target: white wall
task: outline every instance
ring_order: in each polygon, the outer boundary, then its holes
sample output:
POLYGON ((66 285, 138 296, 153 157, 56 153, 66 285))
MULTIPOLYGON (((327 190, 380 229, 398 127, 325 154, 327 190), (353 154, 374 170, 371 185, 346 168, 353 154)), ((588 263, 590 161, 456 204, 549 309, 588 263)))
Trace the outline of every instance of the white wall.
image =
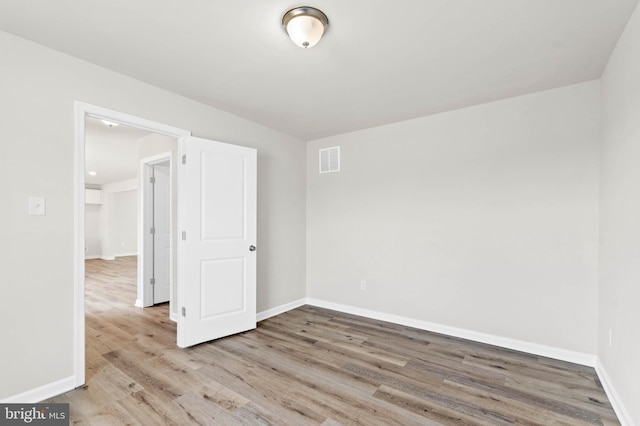
POLYGON ((300 140, 240 118, 5 33, 0 31, 0 116, 7 118, 0 127, 0 195, 4 204, 0 211, 0 262, 3 282, 12 284, 3 287, 3 300, 12 300, 0 312, 0 339, 3 343, 0 358, 0 400, 70 377, 73 373, 73 323, 74 141, 74 100, 85 102, 189 130, 196 136, 252 147, 258 149, 258 310, 262 311, 305 297, 305 146, 300 140), (27 200, 30 195, 46 196, 47 216, 27 216, 27 200))
MULTIPOLYGON (((106 260, 112 260, 118 256, 137 254, 137 205, 133 202, 137 198, 138 184, 137 178, 121 181, 109 183, 101 186, 101 202, 99 210, 99 220, 98 229, 100 246, 99 257, 106 260)), ((85 235, 85 243, 88 236, 85 235)))
POLYGON ((138 189, 134 190, 114 192, 108 194, 109 221, 108 230, 110 246, 114 257, 138 254, 138 235, 137 231, 138 219, 138 189))
POLYGON ((103 186, 101 190, 101 204, 97 205, 91 204, 85 204, 85 257, 89 259, 96 258, 111 260, 118 256, 133 255, 138 253, 137 241, 138 183, 136 179, 114 182, 103 186))
POLYGON ((307 283, 309 297, 335 303, 588 354, 596 354, 597 288, 599 82, 595 81, 310 142, 307 146, 307 283), (341 145, 342 172, 318 174, 318 148, 341 145), (361 279, 367 280, 367 290, 360 290, 361 279))
POLYGON ((100 222, 101 205, 95 204, 85 204, 85 257, 90 259, 101 257, 100 222))
POLYGON ((599 291, 599 357, 630 416, 636 424, 640 425, 640 208, 640 8, 636 9, 614 51, 602 77, 603 129, 601 160, 600 282, 599 291), (610 329, 612 334, 611 346, 608 339, 610 329))
MULTIPOLYGON (((138 158, 141 159, 168 152, 172 152, 175 158, 177 155, 177 141, 175 138, 159 134, 153 133, 139 139, 136 143, 138 144, 138 158)), ((177 175, 177 169, 171 172, 177 175)))

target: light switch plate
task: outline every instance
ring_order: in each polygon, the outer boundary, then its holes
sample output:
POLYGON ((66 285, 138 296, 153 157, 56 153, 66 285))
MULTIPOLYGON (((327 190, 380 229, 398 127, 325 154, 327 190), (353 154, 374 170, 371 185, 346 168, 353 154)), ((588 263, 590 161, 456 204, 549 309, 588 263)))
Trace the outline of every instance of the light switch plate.
POLYGON ((45 207, 45 197, 37 196, 30 196, 28 202, 29 206, 28 211, 29 215, 45 215, 46 210, 45 207))

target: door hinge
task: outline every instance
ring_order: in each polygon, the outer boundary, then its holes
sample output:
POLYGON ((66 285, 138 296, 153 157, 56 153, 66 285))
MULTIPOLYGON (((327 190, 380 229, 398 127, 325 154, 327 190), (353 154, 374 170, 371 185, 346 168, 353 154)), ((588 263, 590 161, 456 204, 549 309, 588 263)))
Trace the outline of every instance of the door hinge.
POLYGON ((186 317, 186 308, 184 307, 182 307, 182 316, 185 317, 186 317))
POLYGON ((155 285, 156 281, 155 278, 151 278, 150 280, 150 284, 153 285, 155 285))
POLYGON ((182 231, 182 240, 186 240, 186 231, 182 231))
POLYGON ((155 233, 155 227, 151 227, 153 228, 150 228, 150 232, 153 236, 155 233))
POLYGON ((184 155, 182 155, 182 163, 183 165, 186 164, 186 154, 184 155))
POLYGON ((151 184, 155 184, 156 180, 156 178, 154 177, 150 177, 150 182, 151 184))

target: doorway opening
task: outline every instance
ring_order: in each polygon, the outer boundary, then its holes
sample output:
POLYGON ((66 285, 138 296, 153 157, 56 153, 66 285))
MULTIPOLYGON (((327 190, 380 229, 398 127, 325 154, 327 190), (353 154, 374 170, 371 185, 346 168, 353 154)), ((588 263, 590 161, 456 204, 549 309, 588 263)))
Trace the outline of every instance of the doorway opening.
MULTIPOLYGON (((75 293, 74 302, 74 365, 75 387, 85 383, 85 257, 115 258, 121 255, 142 254, 142 262, 149 257, 153 258, 153 253, 145 255, 143 232, 141 225, 144 208, 143 196, 131 195, 140 188, 143 195, 142 182, 144 167, 148 166, 140 161, 154 155, 165 155, 159 162, 154 171, 169 179, 169 187, 177 188, 177 184, 171 185, 171 178, 177 175, 171 172, 173 151, 177 151, 177 138, 191 135, 189 131, 172 127, 108 109, 82 103, 75 102, 75 200, 74 217, 75 221, 74 280, 75 293), (148 142, 149 146, 155 145, 156 152, 140 149, 135 161, 136 177, 111 181, 105 191, 106 184, 92 183, 93 177, 99 175, 98 171, 88 167, 87 149, 87 137, 89 126, 100 124, 106 127, 119 125, 149 135, 149 139, 158 138, 171 139, 176 148, 168 149, 164 147, 160 154, 157 153, 158 142, 148 142), (96 213, 99 209, 94 208, 93 215, 85 221, 85 212, 88 200, 93 205, 101 205, 103 200, 113 208, 119 206, 130 206, 132 198, 139 208, 134 220, 138 232, 131 238, 131 215, 124 214, 122 209, 112 210, 112 215, 96 213), (109 224, 110 220, 117 232, 106 233, 102 230, 88 238, 89 230, 94 231, 96 222, 109 224), (123 233, 121 228, 130 230, 123 233)), ((169 242, 162 242, 165 251, 164 256, 174 257, 171 248, 171 224, 176 215, 170 209, 164 212, 161 219, 165 228, 169 228, 169 242)), ((174 189, 164 193, 163 206, 171 202, 174 189)), ((138 279, 139 283, 145 277, 143 268, 138 268, 138 279)), ((169 277, 169 284, 174 269, 169 261, 169 271, 164 271, 169 277)), ((138 295, 143 301, 145 292, 139 288, 138 295)), ((123 169, 121 163, 117 169, 123 169)), ((153 290, 150 294, 153 302, 153 290)))
POLYGON ((133 127, 90 117, 85 117, 85 178, 86 182, 85 213, 85 259, 99 259, 111 261, 118 257, 131 256, 137 258, 136 293, 130 302, 139 308, 167 302, 173 305, 172 283, 175 260, 173 245, 176 213, 175 198, 176 174, 172 169, 173 159, 177 151, 177 139, 133 127))
MULTIPOLYGON (((161 175, 172 174, 166 172, 166 165, 177 167, 176 203, 170 203, 177 212, 175 226, 170 222, 169 228, 180 229, 179 247, 169 264, 176 262, 174 287, 169 289, 176 292, 175 310, 180 305, 179 316, 176 312, 176 324, 166 320, 165 325, 169 334, 175 334, 177 346, 182 348, 253 329, 256 323, 257 150, 250 148, 190 136, 190 132, 91 105, 76 103, 75 162, 74 305, 74 383, 77 388, 85 383, 85 282, 84 248, 85 244, 85 173, 86 123, 89 118, 105 119, 109 122, 127 125, 179 140, 176 156, 180 161, 170 161, 174 154, 167 155, 169 162, 162 158, 152 158, 141 163, 141 176, 146 175, 154 180, 161 175)), ((123 328, 130 330, 129 336, 136 342, 145 338, 145 327, 132 328, 127 321, 111 316, 116 331, 123 328)), ((159 239, 150 239, 159 245, 154 254, 166 253, 166 244, 159 239)), ((147 311, 130 312, 134 318, 147 311)), ((150 230, 156 233, 154 218, 150 230)), ((110 346, 106 346, 109 353, 114 351, 110 346)), ((165 317, 169 310, 161 309, 165 317)), ((144 183, 139 186, 144 190, 144 183)))
POLYGON ((142 257, 140 261, 136 306, 146 307, 165 302, 170 302, 170 316, 173 321, 177 321, 177 316, 175 311, 176 289, 172 284, 175 280, 176 261, 174 244, 175 236, 177 232, 175 203, 176 197, 176 190, 175 173, 173 169, 175 150, 140 159, 140 184, 141 226, 139 235, 142 257))

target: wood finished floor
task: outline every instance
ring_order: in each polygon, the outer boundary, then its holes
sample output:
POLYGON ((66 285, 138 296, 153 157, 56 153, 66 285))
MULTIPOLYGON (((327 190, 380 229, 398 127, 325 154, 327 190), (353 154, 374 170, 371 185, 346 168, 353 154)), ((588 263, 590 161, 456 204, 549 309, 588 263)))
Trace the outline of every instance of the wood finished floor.
POLYGON ((124 257, 113 261, 91 260, 86 262, 86 385, 49 401, 70 403, 71 424, 210 425, 257 424, 322 425, 355 424, 378 425, 442 425, 457 424, 480 425, 524 424, 619 425, 594 369, 314 307, 305 306, 261 322, 256 330, 186 349, 178 349, 175 344, 176 325, 168 319, 168 304, 142 309, 133 307, 135 296, 136 257, 124 257))

